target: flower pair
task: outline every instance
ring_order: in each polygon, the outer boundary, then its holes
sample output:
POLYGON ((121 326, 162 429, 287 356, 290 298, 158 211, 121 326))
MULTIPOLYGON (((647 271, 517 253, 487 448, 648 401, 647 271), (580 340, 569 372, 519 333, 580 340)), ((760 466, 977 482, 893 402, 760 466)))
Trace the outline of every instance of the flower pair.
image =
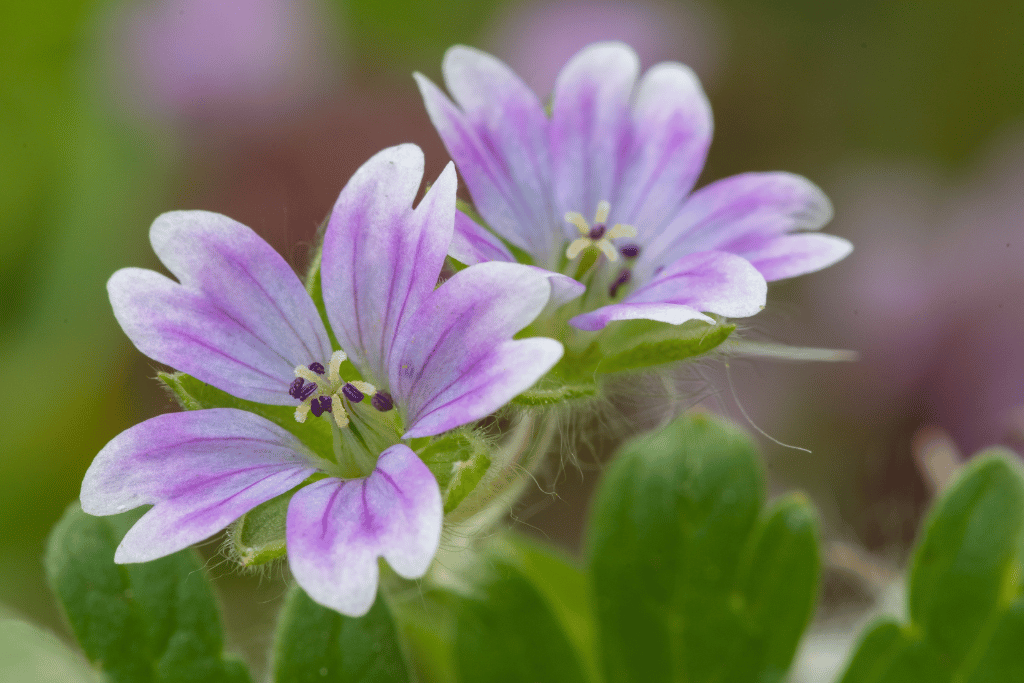
POLYGON ((239 398, 264 404, 296 407, 295 420, 329 420, 336 449, 319 454, 282 427, 256 414, 227 407, 159 415, 121 433, 100 452, 85 475, 80 499, 85 512, 105 516, 147 504, 154 505, 130 530, 117 550, 116 562, 146 562, 204 540, 260 504, 299 487, 289 501, 286 526, 289 564, 299 584, 317 601, 352 616, 365 613, 375 599, 379 556, 409 579, 424 574, 438 546, 442 525, 442 500, 434 475, 404 441, 439 434, 489 415, 546 373, 562 355, 561 343, 547 338, 512 339, 549 303, 551 274, 520 265, 494 262, 464 269, 435 289, 453 233, 456 175, 450 163, 415 209, 411 208, 423 177, 423 158, 418 146, 404 145, 379 153, 356 172, 335 203, 324 237, 321 265, 323 302, 332 332, 342 348, 335 348, 312 298, 285 260, 250 229, 223 216, 203 211, 162 214, 150 229, 153 248, 177 282, 153 271, 133 268, 118 270, 107 285, 115 315, 134 344, 145 354, 239 398))

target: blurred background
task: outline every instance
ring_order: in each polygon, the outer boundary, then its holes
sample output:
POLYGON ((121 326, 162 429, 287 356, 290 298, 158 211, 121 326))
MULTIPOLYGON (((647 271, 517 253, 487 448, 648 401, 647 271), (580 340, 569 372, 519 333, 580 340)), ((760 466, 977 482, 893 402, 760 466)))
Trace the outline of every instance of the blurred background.
MULTIPOLYGON (((467 43, 498 54, 545 97, 565 59, 591 40, 622 39, 636 47, 645 67, 662 60, 685 61, 700 75, 714 109, 716 133, 702 183, 747 170, 787 170, 809 176, 835 201, 836 218, 827 230, 855 242, 854 254, 828 271, 773 285, 767 310, 745 323, 749 336, 788 344, 857 349, 859 363, 798 365, 738 360, 702 363, 696 370, 705 404, 767 434, 759 437, 775 489, 803 488, 822 510, 826 538, 849 552, 832 554, 821 615, 873 597, 863 578, 900 567, 934 485, 917 463, 950 461, 993 443, 1024 447, 1024 4, 1011 0, 917 0, 820 3, 809 0, 596 1, 392 0, 49 0, 0 8, 0 305, 0 609, 63 630, 41 572, 45 534, 78 493, 82 475, 96 452, 123 428, 174 407, 152 381, 157 367, 130 346, 111 315, 104 284, 117 267, 157 265, 146 240, 149 224, 160 211, 203 208, 228 214, 264 235, 297 269, 304 266, 315 231, 350 174, 379 148, 411 140, 425 149, 429 179, 448 161, 409 76, 414 69, 439 82, 442 53, 452 43, 467 43)), ((280 583, 238 575, 219 561, 215 545, 206 549, 225 601, 233 646, 256 660, 266 642, 280 583)), ((536 494, 515 516, 522 529, 577 549, 596 466, 561 473, 557 498, 536 494)))

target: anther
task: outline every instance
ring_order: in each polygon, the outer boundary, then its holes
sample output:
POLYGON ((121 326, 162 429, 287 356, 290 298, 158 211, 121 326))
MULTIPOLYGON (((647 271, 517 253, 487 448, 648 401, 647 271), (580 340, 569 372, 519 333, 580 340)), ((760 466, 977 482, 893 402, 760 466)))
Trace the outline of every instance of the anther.
POLYGON ((390 394, 384 391, 379 391, 374 394, 371 400, 371 405, 377 410, 381 412, 388 412, 394 407, 393 400, 390 394))
POLYGON ((325 396, 321 397, 315 398, 310 402, 310 409, 315 417, 319 417, 330 410, 331 405, 331 401, 330 397, 325 396))
POLYGON ((296 398, 302 401, 304 401, 309 398, 312 394, 316 392, 318 385, 313 382, 307 383, 299 389, 299 394, 296 398))
POLYGON ((640 250, 639 246, 635 244, 627 244, 620 247, 620 252, 625 258, 632 259, 636 258, 639 254, 640 250))
POLYGON ((291 382, 289 390, 289 394, 294 398, 299 399, 302 391, 303 385, 305 382, 303 378, 297 377, 291 382))
POLYGON ((360 403, 364 398, 364 394, 351 383, 346 383, 342 388, 342 393, 346 399, 353 403, 360 403))
POLYGON ((318 362, 314 362, 310 364, 309 363, 308 368, 319 375, 324 375, 326 371, 324 366, 318 362))
POLYGON ((623 269, 618 276, 615 281, 610 285, 609 296, 613 298, 615 297, 618 289, 623 285, 629 282, 631 278, 631 271, 628 269, 623 269))

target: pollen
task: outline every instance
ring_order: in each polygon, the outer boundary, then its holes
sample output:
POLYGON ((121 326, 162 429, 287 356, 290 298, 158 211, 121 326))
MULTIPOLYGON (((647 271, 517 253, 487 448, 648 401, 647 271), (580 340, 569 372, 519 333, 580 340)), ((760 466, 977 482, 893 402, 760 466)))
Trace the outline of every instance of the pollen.
POLYGON ((339 350, 334 352, 326 366, 319 362, 297 366, 294 371, 295 378, 289 386, 288 393, 301 403, 296 407, 294 416, 297 422, 304 423, 310 412, 315 417, 330 415, 339 429, 349 425, 350 420, 345 404, 351 408, 369 396, 371 405, 379 410, 378 404, 384 400, 381 396, 391 397, 385 392, 378 391, 372 384, 358 380, 346 381, 341 375, 341 366, 347 359, 347 355, 339 350))
POLYGON ((618 259, 619 254, 611 240, 624 237, 635 237, 638 233, 634 226, 623 224, 615 224, 609 229, 606 224, 612 207, 608 201, 603 200, 598 204, 593 225, 589 224, 581 213, 573 211, 567 212, 564 217, 566 221, 574 225, 579 231, 581 236, 572 242, 566 250, 566 255, 569 260, 573 260, 582 252, 591 246, 599 249, 612 263, 618 259))

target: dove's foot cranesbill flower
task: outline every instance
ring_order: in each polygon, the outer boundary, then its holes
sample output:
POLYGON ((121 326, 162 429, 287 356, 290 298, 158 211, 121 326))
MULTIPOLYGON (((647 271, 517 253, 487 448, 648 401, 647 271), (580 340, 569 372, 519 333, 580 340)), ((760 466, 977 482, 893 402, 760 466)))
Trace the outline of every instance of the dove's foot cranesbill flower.
POLYGON ((712 133, 711 108, 692 70, 678 63, 658 63, 638 81, 639 65, 635 52, 622 43, 599 43, 587 47, 570 60, 557 77, 549 117, 537 96, 505 65, 488 54, 459 45, 448 50, 443 65, 445 82, 454 102, 426 78, 416 75, 429 115, 468 186, 476 210, 493 233, 460 212, 450 255, 467 265, 489 260, 514 261, 512 246, 532 264, 572 276, 588 286, 587 294, 573 302, 572 326, 594 332, 617 320, 646 319, 676 324, 695 319, 713 322, 706 312, 734 318, 754 315, 765 305, 766 282, 819 270, 843 258, 852 249, 847 240, 814 232, 831 218, 830 202, 813 183, 789 173, 749 173, 727 178, 691 192, 704 164, 712 133))
POLYGON ((84 511, 101 516, 147 504, 154 505, 124 537, 115 558, 120 563, 152 560, 205 539, 260 504, 300 486, 288 503, 286 530, 289 563, 298 582, 316 601, 350 615, 365 614, 374 600, 380 556, 399 574, 410 579, 424 575, 437 549, 442 526, 442 502, 435 476, 403 440, 437 435, 487 416, 531 385, 560 359, 562 346, 544 338, 511 339, 542 311, 551 293, 550 273, 514 264, 489 263, 465 269, 435 289, 454 227, 456 175, 450 164, 415 209, 411 208, 423 175, 423 154, 412 144, 384 150, 359 169, 340 194, 329 221, 322 250, 321 275, 327 319, 342 349, 334 348, 313 299, 283 259, 248 228, 219 214, 180 211, 158 217, 151 230, 153 248, 178 282, 150 270, 123 269, 107 285, 117 320, 140 351, 236 397, 264 404, 295 407, 295 424, 327 419, 334 438, 332 452, 318 452, 281 426, 253 413, 226 407, 158 416, 121 433, 99 453, 85 476, 81 496, 84 511))

